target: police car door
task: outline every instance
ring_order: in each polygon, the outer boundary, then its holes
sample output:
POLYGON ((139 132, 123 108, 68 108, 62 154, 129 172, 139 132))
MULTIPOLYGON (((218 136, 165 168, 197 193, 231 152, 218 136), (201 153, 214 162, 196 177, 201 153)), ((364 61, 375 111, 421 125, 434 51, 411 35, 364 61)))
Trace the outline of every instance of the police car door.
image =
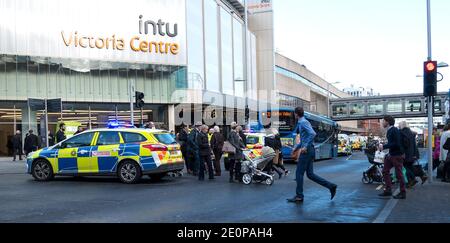
POLYGON ((91 172, 91 163, 89 159, 91 151, 91 144, 95 133, 91 132, 87 133, 84 133, 73 137, 61 143, 60 148, 58 151, 58 169, 60 173, 75 173, 73 174, 82 173, 86 173, 91 172))
POLYGON ((117 166, 121 141, 119 134, 119 132, 113 131, 103 131, 99 132, 96 144, 92 151, 92 155, 93 159, 97 162, 97 169, 99 173, 110 173, 115 171, 117 166))

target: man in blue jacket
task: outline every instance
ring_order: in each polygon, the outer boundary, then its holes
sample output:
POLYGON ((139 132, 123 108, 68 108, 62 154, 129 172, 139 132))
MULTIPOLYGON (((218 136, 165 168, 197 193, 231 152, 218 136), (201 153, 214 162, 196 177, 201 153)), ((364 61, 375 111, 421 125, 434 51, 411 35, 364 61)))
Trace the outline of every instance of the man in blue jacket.
POLYGON ((305 172, 307 173, 307 177, 311 180, 329 189, 331 194, 331 201, 335 196, 337 187, 338 186, 314 174, 313 168, 313 164, 315 157, 315 149, 313 144, 316 133, 313 129, 310 123, 304 116, 304 110, 301 106, 295 109, 295 115, 298 122, 296 131, 300 132, 301 141, 294 150, 294 154, 299 153, 300 155, 298 159, 297 165, 296 176, 297 186, 296 191, 296 195, 293 199, 288 199, 288 202, 295 203, 302 203, 304 200, 303 188, 304 176, 305 172))
POLYGON ((399 129, 395 127, 395 119, 391 116, 384 116, 382 123, 383 127, 388 129, 387 132, 387 137, 388 143, 384 145, 380 143, 379 150, 381 151, 385 149, 389 149, 389 153, 385 159, 384 163, 383 174, 386 186, 384 192, 378 196, 385 197, 392 197, 392 181, 391 177, 390 172, 393 167, 395 168, 396 175, 400 184, 400 193, 393 198, 396 199, 406 199, 406 191, 405 182, 402 171, 403 167, 403 163, 405 158, 404 149, 401 143, 401 135, 399 129))

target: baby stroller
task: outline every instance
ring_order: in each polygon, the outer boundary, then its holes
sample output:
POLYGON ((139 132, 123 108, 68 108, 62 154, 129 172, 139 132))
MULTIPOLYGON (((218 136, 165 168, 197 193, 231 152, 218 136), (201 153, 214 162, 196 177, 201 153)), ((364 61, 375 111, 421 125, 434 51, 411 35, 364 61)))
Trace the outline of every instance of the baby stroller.
MULTIPOLYGON (((365 154, 366 154, 371 165, 367 170, 363 172, 362 182, 365 184, 371 184, 375 182, 378 183, 385 184, 383 176, 384 160, 387 154, 381 151, 378 151, 377 147, 378 143, 373 141, 365 150, 365 154)), ((394 184, 398 182, 395 171, 394 173, 391 173, 391 179, 394 184)), ((406 169, 403 167, 402 171, 406 185, 408 182, 406 175, 406 169)))
POLYGON ((245 159, 242 163, 241 166, 242 182, 247 185, 249 185, 254 181, 260 183, 264 183, 267 185, 272 185, 274 182, 274 177, 266 172, 268 172, 266 167, 272 162, 276 155, 274 150, 269 147, 264 147, 262 150, 262 154, 260 157, 256 157, 251 150, 244 150, 245 159))
POLYGON ((362 182, 365 184, 371 184, 375 182, 384 184, 383 173, 382 173, 384 162, 385 153, 381 152, 380 153, 377 149, 378 142, 376 141, 372 141, 372 142, 368 144, 367 148, 365 149, 365 153, 368 158, 369 162, 371 165, 367 170, 363 172, 362 182))

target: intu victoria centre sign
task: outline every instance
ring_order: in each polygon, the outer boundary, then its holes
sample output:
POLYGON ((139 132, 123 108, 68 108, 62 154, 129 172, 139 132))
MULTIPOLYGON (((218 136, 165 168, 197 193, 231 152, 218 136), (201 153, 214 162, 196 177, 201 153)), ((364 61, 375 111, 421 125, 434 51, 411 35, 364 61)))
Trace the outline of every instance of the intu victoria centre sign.
POLYGON ((186 55, 186 27, 185 0, 135 0, 131 2, 116 0, 101 0, 93 1, 87 0, 69 1, 47 0, 1 0, 0 5, 0 54, 61 58, 80 59, 152 64, 177 65, 183 66, 187 64, 186 55))

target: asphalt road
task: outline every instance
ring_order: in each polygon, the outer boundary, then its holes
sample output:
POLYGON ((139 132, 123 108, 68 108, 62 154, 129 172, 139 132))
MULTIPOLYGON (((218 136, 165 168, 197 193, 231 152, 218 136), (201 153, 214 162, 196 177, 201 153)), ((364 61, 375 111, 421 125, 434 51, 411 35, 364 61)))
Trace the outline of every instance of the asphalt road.
POLYGON ((305 201, 303 205, 287 204, 286 199, 295 195, 295 165, 287 165, 292 173, 287 177, 275 181, 273 186, 255 184, 248 186, 241 184, 228 184, 228 175, 209 181, 200 182, 188 175, 180 178, 166 178, 156 183, 146 179, 136 185, 125 185, 112 178, 58 178, 52 182, 42 183, 34 181, 31 175, 24 174, 24 164, 19 162, 11 162, 4 159, 0 161, 0 222, 124 222, 137 223, 141 222, 188 223, 231 223, 240 222, 244 223, 257 222, 261 223, 284 222, 341 222, 350 223, 373 222, 388 202, 377 197, 377 185, 362 185, 361 174, 369 165, 365 156, 361 152, 349 157, 342 157, 332 160, 314 163, 316 173, 339 185, 337 195, 334 201, 330 201, 330 194, 328 190, 306 179, 305 184, 305 201))

